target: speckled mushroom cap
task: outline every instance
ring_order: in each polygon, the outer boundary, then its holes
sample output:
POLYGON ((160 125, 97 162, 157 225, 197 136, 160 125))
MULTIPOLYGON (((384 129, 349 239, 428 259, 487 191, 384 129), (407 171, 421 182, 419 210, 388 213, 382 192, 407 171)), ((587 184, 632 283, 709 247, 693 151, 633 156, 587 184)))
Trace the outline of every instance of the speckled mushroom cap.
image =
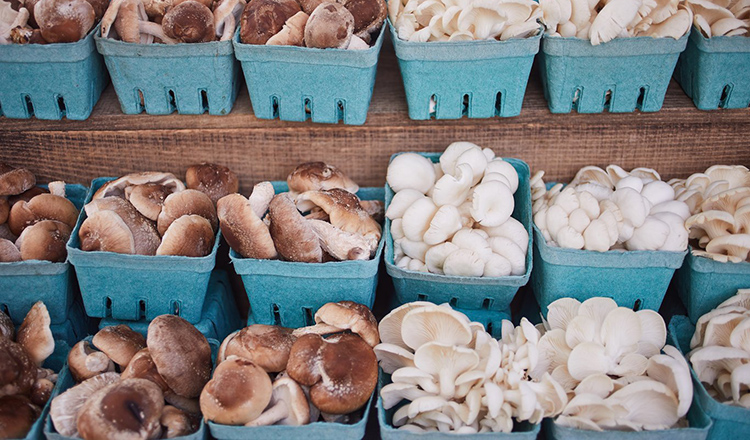
POLYGON ((203 416, 207 420, 226 425, 243 425, 257 418, 269 404, 272 394, 272 383, 267 373, 261 368, 250 361, 236 356, 231 356, 216 367, 213 377, 206 385, 200 396, 200 405, 203 416))
POLYGON ((20 194, 8 196, 8 201, 11 207, 17 203, 21 201, 28 202, 37 195, 42 194, 49 193, 49 191, 43 188, 37 186, 33 186, 20 194))
POLYGON ((150 183, 156 183, 165 186, 175 192, 183 191, 185 187, 184 183, 178 179, 173 173, 155 172, 142 172, 128 174, 117 179, 107 182, 98 189, 91 200, 112 196, 124 198, 125 187, 150 183))
POLYGON ((185 215, 172 222, 162 237, 162 242, 156 252, 156 255, 172 255, 192 257, 203 257, 211 253, 215 240, 214 232, 209 221, 203 217, 196 215, 185 215))
POLYGON ((369 44, 373 36, 382 26, 387 16, 387 6, 385 0, 337 0, 339 3, 343 4, 352 15, 354 19, 354 34, 369 44))
POLYGON ((165 199, 163 207, 157 221, 157 229, 162 236, 165 233, 173 221, 183 216, 192 214, 199 215, 207 219, 211 224, 212 229, 216 231, 218 227, 218 221, 214 204, 207 195, 197 190, 187 189, 187 190, 171 194, 165 199))
POLYGON ((85 251, 102 251, 146 255, 154 255, 161 241, 160 237, 153 223, 139 213, 132 204, 119 197, 113 196, 93 200, 84 207, 88 216, 79 229, 79 236, 81 243, 81 249, 85 251))
POLYGON ((41 0, 36 4, 34 14, 43 38, 50 43, 60 43, 75 42, 83 39, 95 24, 96 14, 92 5, 85 0, 41 0))
POLYGON ((16 246, 19 248, 22 260, 41 260, 55 262, 60 262, 65 261, 67 255, 66 244, 70 237, 72 231, 68 225, 54 220, 43 220, 25 229, 16 242, 16 246))
POLYGON ((16 235, 20 235, 25 228, 41 220, 56 220, 65 224, 71 228, 75 227, 79 211, 72 202, 64 197, 51 194, 39 194, 27 202, 21 201, 14 204, 10 211, 8 222, 11 231, 16 235))
MULTIPOLYGON (((369 308, 361 304, 350 301, 342 301, 334 303, 328 303, 322 306, 315 314, 315 322, 318 324, 325 324, 340 329, 339 331, 349 330, 357 334, 371 346, 373 347, 378 344, 380 340, 377 321, 369 308)), ((300 332, 306 329, 301 327, 300 332)), ((331 333, 331 331, 325 331, 325 333, 331 333)))
POLYGON ((209 8, 200 2, 192 0, 188 0, 175 5, 168 9, 162 20, 162 27, 165 34, 169 37, 184 43, 194 43, 215 41, 215 31, 213 14, 209 8))
POLYGON ((314 190, 326 190, 334 188, 342 188, 354 194, 359 190, 359 186, 335 166, 327 164, 323 162, 309 162, 298 165, 287 177, 287 182, 290 194, 297 194, 314 190))
POLYGON ((267 259, 273 259, 278 255, 268 227, 254 211, 248 198, 236 193, 225 196, 217 202, 217 213, 220 223, 223 236, 231 248, 246 258, 267 259))
POLYGON ((108 372, 94 376, 67 390, 53 399, 50 405, 50 417, 56 431, 61 435, 67 437, 73 437, 78 435, 76 423, 77 416, 81 408, 90 398, 95 392, 113 383, 120 381, 120 374, 113 372, 108 372))
POLYGON ((155 318, 148 327, 147 344, 154 363, 159 373, 172 390, 177 394, 184 397, 194 398, 199 396, 204 386, 210 377, 212 364, 210 347, 205 337, 191 324, 182 318, 174 315, 162 315, 155 318))
POLYGON ((247 4, 240 19, 241 26, 240 35, 241 42, 245 44, 265 44, 271 37, 279 32, 283 27, 287 20, 301 10, 299 4, 294 0, 253 0, 247 4))
POLYGON ((300 0, 299 3, 303 11, 309 15, 310 14, 322 3, 323 3, 323 0, 300 0))
POLYGON ((0 397, 0 438, 9 439, 26 437, 32 426, 41 413, 41 409, 32 403, 28 397, 17 395, 0 397))
POLYGON ((269 216, 271 223, 269 229, 277 251, 283 258, 289 261, 318 263, 322 261, 323 252, 316 234, 309 223, 301 216, 290 196, 286 192, 274 196, 269 205, 269 216))
POLYGON ((113 326, 107 326, 97 332, 93 337, 92 341, 96 348, 105 353, 114 362, 124 368, 128 365, 133 357, 141 350, 146 347, 146 339, 140 334, 124 324, 113 326))
POLYGON ((161 390, 165 392, 169 390, 169 387, 159 373, 147 347, 134 354, 127 366, 122 372, 121 377, 122 379, 137 378, 149 380, 159 386, 161 390))
POLYGON ((50 327, 51 320, 47 308, 43 302, 38 301, 31 308, 18 330, 17 337, 17 341, 24 349, 35 363, 39 366, 51 355, 55 347, 55 342, 50 327))
POLYGON ((0 196, 11 196, 21 194, 30 189, 36 184, 36 179, 33 173, 23 168, 15 168, 0 162, 0 196))
POLYGON ((36 379, 37 367, 30 356, 26 352, 21 345, 4 338, 0 338, 0 394, 20 394, 27 395, 30 391, 36 379))
POLYGON ((239 189, 239 182, 236 174, 227 167, 211 163, 203 163, 190 166, 186 172, 186 180, 187 188, 200 191, 208 195, 215 205, 219 199, 229 194, 237 193, 239 189))
POLYGON ((354 17, 345 7, 338 3, 332 2, 323 2, 312 12, 305 28, 305 43, 307 47, 316 48, 340 48, 345 49, 348 45, 352 37, 354 28, 354 17))
POLYGON ((230 335, 227 339, 222 352, 223 359, 233 355, 249 360, 270 373, 277 373, 286 369, 291 348, 296 339, 292 334, 292 329, 278 326, 256 324, 244 328, 237 333, 230 335))
POLYGON ((129 186, 125 188, 124 194, 126 199, 145 217, 152 221, 156 221, 162 209, 165 200, 173 191, 173 189, 157 183, 148 183, 146 184, 129 186))

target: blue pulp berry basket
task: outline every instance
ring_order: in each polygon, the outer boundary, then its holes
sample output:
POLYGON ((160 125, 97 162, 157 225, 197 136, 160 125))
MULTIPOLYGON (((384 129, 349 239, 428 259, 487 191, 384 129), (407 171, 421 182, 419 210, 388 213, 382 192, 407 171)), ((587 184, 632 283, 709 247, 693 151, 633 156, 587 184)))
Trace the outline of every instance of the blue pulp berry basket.
POLYGON ((364 124, 372 95, 375 80, 378 57, 382 46, 386 24, 384 23, 374 45, 366 50, 321 49, 304 47, 242 44, 239 39, 239 28, 234 39, 235 55, 241 63, 255 116, 262 119, 278 119, 286 121, 304 121, 309 118, 316 123, 336 123, 341 120, 344 124, 355 125, 364 124))
POLYGON ((27 119, 33 117, 50 120, 58 120, 64 117, 73 120, 83 120, 88 118, 108 82, 107 72, 102 58, 96 51, 93 35, 98 31, 98 25, 82 40, 72 43, 44 44, 14 44, 0 45, 0 115, 10 118, 27 119))
POLYGON ((461 42, 410 42, 398 38, 396 29, 391 25, 391 36, 404 84, 410 118, 415 120, 438 119, 456 119, 465 116, 471 118, 512 117, 520 114, 527 84, 534 58, 540 48, 541 32, 535 37, 512 39, 505 41, 490 40, 461 42))
MULTIPOLYGON (((23 320, 26 314, 37 301, 43 301, 48 310, 52 324, 61 324, 66 323, 68 312, 75 296, 72 275, 68 258, 66 261, 57 263, 48 261, 32 260, 8 263, 0 263, 0 309, 5 309, 15 324, 19 325, 23 320)), ((88 189, 81 185, 69 183, 66 187, 66 197, 80 210, 83 205, 88 189)), ((47 185, 39 185, 45 189, 47 185)))
MULTIPOLYGON (((430 301, 438 304, 446 302, 462 311, 482 309, 507 312, 511 302, 520 287, 528 283, 532 270, 531 201, 529 182, 529 166, 521 160, 509 158, 505 160, 512 164, 519 176, 519 185, 515 195, 515 207, 512 216, 523 224, 529 235, 529 245, 526 260, 526 270, 525 275, 501 277, 473 277, 449 276, 402 269, 396 266, 394 259, 394 249, 393 238, 390 232, 390 220, 386 219, 385 233, 386 239, 385 264, 387 273, 392 277, 396 297, 399 304, 415 301, 430 301)), ((385 186, 387 208, 394 194, 387 182, 385 186)), ((418 153, 437 163, 441 153, 418 153)))
POLYGON ((620 38, 595 46, 586 39, 554 37, 544 35, 541 46, 542 78, 545 96, 551 113, 568 113, 574 110, 580 113, 600 113, 606 110, 613 112, 632 112, 637 109, 644 112, 654 112, 661 109, 667 89, 679 55, 686 47, 688 36, 684 36, 679 39, 643 37, 620 38))
MULTIPOLYGON (((255 323, 291 327, 300 327, 311 324, 314 313, 325 303, 347 300, 373 307, 378 279, 378 272, 384 241, 382 236, 377 251, 372 259, 365 261, 341 261, 321 263, 310 263, 244 258, 233 250, 230 251, 230 258, 237 274, 241 276, 249 301, 255 323)), ((364 200, 383 200, 383 188, 360 188, 357 196, 364 200)), ((275 181, 273 185, 276 193, 288 191, 287 182, 275 181)))
POLYGON ((736 263, 724 263, 712 260, 708 258, 696 256, 689 252, 683 265, 677 272, 676 277, 678 294, 686 308, 690 320, 694 323, 703 315, 715 308, 724 301, 737 293, 737 289, 750 288, 750 263, 746 262, 736 263))
POLYGON ((734 37, 722 36, 707 38, 697 29, 693 27, 686 49, 680 56, 674 76, 688 96, 691 97, 696 107, 702 110, 712 110, 720 108, 745 108, 750 106, 750 76, 748 72, 750 68, 750 43, 747 37, 740 36, 734 37))
MULTIPOLYGON (((705 386, 700 382, 691 366, 691 371, 694 387, 694 392, 697 402, 705 413, 712 419, 713 423, 708 434, 708 440, 721 440, 746 438, 750 428, 750 409, 721 403, 711 397, 707 392, 705 386)), ((669 338, 671 343, 684 353, 690 350, 690 341, 695 331, 695 327, 686 316, 674 316, 669 324, 669 338)))
MULTIPOLYGON (((243 326, 239 311, 235 302, 227 273, 221 270, 215 270, 211 276, 200 322, 193 324, 203 335, 210 339, 223 340, 227 335, 243 326)), ((127 321, 104 318, 99 322, 99 329, 120 324, 125 324, 135 331, 146 336, 150 321, 143 319, 136 321, 127 321)))
POLYGON ((98 51, 103 55, 124 114, 138 114, 144 111, 151 115, 172 114, 175 110, 180 114, 202 114, 207 111, 210 115, 225 115, 230 113, 239 89, 239 66, 235 58, 232 44, 230 40, 201 43, 165 44, 142 44, 130 43, 102 37, 98 32, 95 38, 98 51))
MULTIPOLYGON (((161 314, 177 314, 193 324, 200 321, 210 276, 214 267, 221 236, 218 232, 211 254, 204 257, 127 255, 110 252, 94 251, 85 252, 80 249, 79 229, 87 216, 85 210, 81 210, 78 222, 67 245, 68 257, 75 268, 85 308, 89 316, 99 318, 111 317, 115 319, 135 321, 145 317, 148 321, 161 314)), ((94 179, 84 203, 88 203, 101 185, 115 178, 105 177, 94 179)))
POLYGON ((50 327, 53 337, 57 341, 65 342, 72 347, 78 341, 95 332, 96 328, 92 320, 87 317, 80 299, 76 299, 68 312, 68 320, 62 324, 52 324, 50 327))

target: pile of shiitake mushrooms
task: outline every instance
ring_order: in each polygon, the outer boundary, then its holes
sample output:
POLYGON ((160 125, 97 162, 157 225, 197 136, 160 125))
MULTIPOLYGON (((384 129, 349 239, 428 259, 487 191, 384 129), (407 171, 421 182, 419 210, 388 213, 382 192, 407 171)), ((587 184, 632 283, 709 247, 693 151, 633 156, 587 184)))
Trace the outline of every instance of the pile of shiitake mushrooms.
POLYGON ((110 0, 12 0, 8 2, 0 0, 0 44, 26 44, 69 43, 81 40, 91 31, 102 18, 110 0))
POLYGON ((383 217, 383 202, 360 200, 355 194, 360 187, 336 167, 320 162, 312 162, 299 165, 287 178, 289 192, 276 194, 271 182, 262 182, 256 185, 248 198, 240 194, 230 194, 218 201, 217 210, 222 233, 230 247, 245 258, 266 259, 282 259, 287 261, 316 263, 346 260, 369 260, 376 254, 382 232, 380 224, 383 217))
POLYGON ((77 384, 53 399, 50 408, 50 416, 55 429, 62 436, 89 439, 114 438, 171 438, 191 434, 199 429, 201 417, 197 398, 210 377, 212 364, 210 346, 206 338, 192 325, 180 317, 172 315, 160 315, 150 323, 146 338, 124 325, 105 327, 93 336, 92 344, 83 340, 74 346, 68 356, 68 368, 77 384))
POLYGON ((0 310, 0 438, 24 438, 40 415, 51 394, 57 379, 57 373, 40 367, 54 351, 55 343, 50 328, 50 318, 44 302, 37 302, 28 313, 17 332, 10 318, 0 310))
POLYGON ((282 327, 256 324, 230 334, 221 344, 213 377, 207 384, 200 395, 200 405, 204 418, 217 424, 241 426, 300 425, 316 422, 321 418, 327 422, 354 423, 362 418, 357 412, 367 404, 376 386, 378 375, 377 361, 373 348, 379 341, 378 325, 370 310, 364 305, 348 301, 324 304, 315 314, 315 325, 294 330, 282 327))
POLYGON ((25 168, 16 168, 0 163, 0 263, 27 260, 44 260, 54 262, 62 262, 67 258, 66 244, 74 227, 79 213, 74 204, 65 197, 65 182, 53 182, 49 184, 49 192, 37 186, 35 175, 25 168))
POLYGON ((80 247, 82 251, 100 251, 144 255, 172 255, 194 257, 202 257, 211 253, 218 225, 215 202, 225 195, 237 191, 239 183, 236 175, 225 166, 205 163, 189 167, 186 176, 187 186, 171 173, 147 172, 130 174, 108 182, 99 188, 85 208, 87 216, 79 229, 80 247))

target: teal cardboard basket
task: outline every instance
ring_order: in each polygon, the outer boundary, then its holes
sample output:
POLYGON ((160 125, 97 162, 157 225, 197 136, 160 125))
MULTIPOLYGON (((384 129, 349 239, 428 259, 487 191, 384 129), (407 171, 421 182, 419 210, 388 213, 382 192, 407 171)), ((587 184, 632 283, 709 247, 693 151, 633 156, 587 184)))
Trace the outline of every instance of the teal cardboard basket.
POLYGON ((378 57, 382 46, 386 24, 384 24, 373 46, 365 50, 322 49, 292 46, 254 45, 240 43, 238 30, 233 40, 236 57, 241 63, 255 116, 262 119, 278 119, 286 121, 304 121, 308 118, 317 123, 336 123, 342 120, 344 124, 355 125, 364 124, 372 95, 375 80, 378 57))
POLYGON ((696 256, 689 252, 682 267, 677 271, 676 279, 677 283, 677 292, 686 308, 691 322, 695 323, 703 315, 714 309, 721 303, 737 293, 737 289, 750 288, 750 262, 733 263, 729 262, 723 263, 708 258, 696 256))
MULTIPOLYGON (((233 250, 230 251, 230 257, 236 273, 241 276, 249 301, 255 323, 291 327, 301 327, 312 324, 314 313, 326 303, 347 300, 373 307, 378 279, 378 271, 384 242, 383 233, 375 257, 366 261, 341 261, 321 263, 310 263, 244 258, 233 250)), ((360 188, 357 196, 364 200, 383 200, 383 188, 360 188)), ((288 190, 286 182, 272 182, 277 194, 288 190)))
MULTIPOLYGON (((68 257, 75 269, 84 305, 88 316, 99 318, 111 317, 115 319, 135 321, 144 318, 150 320, 161 314, 177 314, 193 324, 200 321, 210 276, 214 267, 221 234, 217 235, 212 252, 204 257, 125 255, 111 252, 93 251, 85 252, 80 249, 79 229, 87 216, 83 209, 67 245, 68 257)), ((115 178, 106 177, 94 179, 84 203, 88 203, 101 185, 115 178)))
POLYGON ((545 34, 541 46, 541 70, 545 96, 551 113, 568 113, 574 110, 580 113, 600 113, 606 110, 613 112, 632 112, 637 109, 644 112, 654 112, 660 110, 679 55, 686 47, 688 36, 684 36, 679 39, 642 37, 618 38, 596 46, 591 45, 589 40, 574 38, 551 37, 545 34))
MULTIPOLYGON (((449 276, 402 269, 396 266, 394 259, 394 249, 393 238, 390 232, 390 220, 386 218, 385 234, 386 240, 385 263, 387 272, 392 278, 398 305, 414 301, 430 301, 437 304, 447 303, 463 312, 481 309, 507 312, 511 302, 520 287, 528 283, 532 270, 531 201, 529 182, 529 166, 521 160, 509 158, 504 160, 513 165, 519 176, 519 185, 515 195, 515 206, 512 217, 521 222, 529 234, 529 245, 526 260, 526 271, 524 275, 500 277, 475 277, 449 276)), ((386 183, 386 209, 394 194, 390 186, 386 183)), ((441 153, 419 153, 437 163, 441 153)))
POLYGON ((674 76, 688 96, 691 97, 696 107, 702 110, 712 110, 720 108, 747 108, 750 104, 750 76, 748 72, 750 68, 750 42, 747 37, 740 36, 734 37, 722 36, 707 38, 697 29, 693 27, 686 49, 680 56, 674 76))
POLYGON ((534 271, 531 278, 534 293, 542 312, 546 317, 548 305, 560 298, 571 297, 580 301, 599 296, 611 297, 621 306, 626 308, 659 310, 675 270, 680 267, 687 252, 645 251, 623 251, 613 250, 604 252, 570 249, 549 246, 538 228, 534 225, 534 271))
POLYGON ((96 331, 96 327, 91 320, 86 315, 80 299, 76 299, 68 312, 68 319, 62 324, 53 324, 49 326, 53 336, 56 341, 66 342, 71 347, 77 342, 96 331))
POLYGON ((410 118, 415 120, 440 119, 456 119, 466 116, 470 118, 512 117, 520 114, 527 84, 534 57, 538 53, 541 39, 541 30, 538 36, 503 41, 491 40, 459 42, 410 42, 398 38, 396 29, 390 25, 391 36, 404 84, 410 118))
POLYGON ((94 35, 98 30, 98 25, 82 40, 72 43, 42 44, 14 44, 0 45, 0 115, 10 118, 27 119, 32 117, 49 120, 58 120, 64 117, 73 120, 83 120, 88 118, 108 82, 107 73, 102 58, 96 51, 94 35))
MULTIPOLYGON (((698 403, 702 409, 713 421, 707 439, 712 440, 738 439, 746 438, 750 429, 750 409, 721 403, 711 397, 707 392, 705 386, 700 382, 691 366, 691 373, 693 378, 694 392, 698 403)), ((690 341, 695 331, 695 327, 686 316, 674 316, 669 324, 669 335, 670 343, 674 344, 684 354, 690 350, 690 341)))
POLYGON ((210 115, 225 115, 231 112, 239 87, 239 66, 235 59, 231 40, 201 43, 163 44, 142 44, 130 43, 102 37, 97 33, 95 38, 98 51, 103 55, 124 114, 138 114, 144 111, 151 115, 166 115, 176 111, 180 114, 202 114, 207 111, 210 115))
MULTIPOLYGON (((32 260, 8 263, 0 263, 0 308, 6 311, 17 326, 22 322, 26 314, 37 301, 43 301, 47 307, 52 324, 62 324, 66 322, 69 309, 74 299, 74 286, 68 257, 65 262, 55 262, 32 260)), ((80 210, 84 204, 87 188, 77 184, 67 184, 66 189, 66 197, 80 210)), ((4 47, 0 46, 0 53, 4 47)))

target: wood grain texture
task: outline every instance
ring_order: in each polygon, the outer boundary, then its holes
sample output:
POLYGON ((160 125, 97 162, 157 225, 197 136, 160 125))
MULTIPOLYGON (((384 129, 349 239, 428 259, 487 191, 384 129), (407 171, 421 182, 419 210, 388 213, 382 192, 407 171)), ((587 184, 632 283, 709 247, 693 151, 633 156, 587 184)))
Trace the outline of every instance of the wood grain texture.
POLYGON ((88 121, 52 121, 0 119, 0 159, 9 163, 30 168, 43 181, 60 179, 87 184, 93 178, 146 170, 165 170, 183 176, 186 168, 195 162, 210 161, 227 165, 239 174, 243 192, 248 192, 257 180, 282 179, 301 161, 321 160, 340 166, 362 186, 383 185, 389 155, 401 151, 440 151, 454 140, 468 140, 494 149, 499 155, 524 159, 535 170, 546 170, 549 180, 569 180, 581 166, 615 163, 627 168, 647 166, 657 169, 665 178, 683 177, 717 163, 750 165, 750 109, 705 112, 697 110, 676 83, 671 83, 662 112, 653 113, 611 114, 574 114, 553 115, 548 111, 538 74, 532 72, 521 116, 511 118, 412 121, 408 119, 403 86, 391 45, 387 43, 382 51, 374 94, 365 126, 331 125, 262 120, 253 116, 246 90, 242 89, 232 112, 226 116, 181 116, 122 115, 112 87, 108 87, 88 121))

